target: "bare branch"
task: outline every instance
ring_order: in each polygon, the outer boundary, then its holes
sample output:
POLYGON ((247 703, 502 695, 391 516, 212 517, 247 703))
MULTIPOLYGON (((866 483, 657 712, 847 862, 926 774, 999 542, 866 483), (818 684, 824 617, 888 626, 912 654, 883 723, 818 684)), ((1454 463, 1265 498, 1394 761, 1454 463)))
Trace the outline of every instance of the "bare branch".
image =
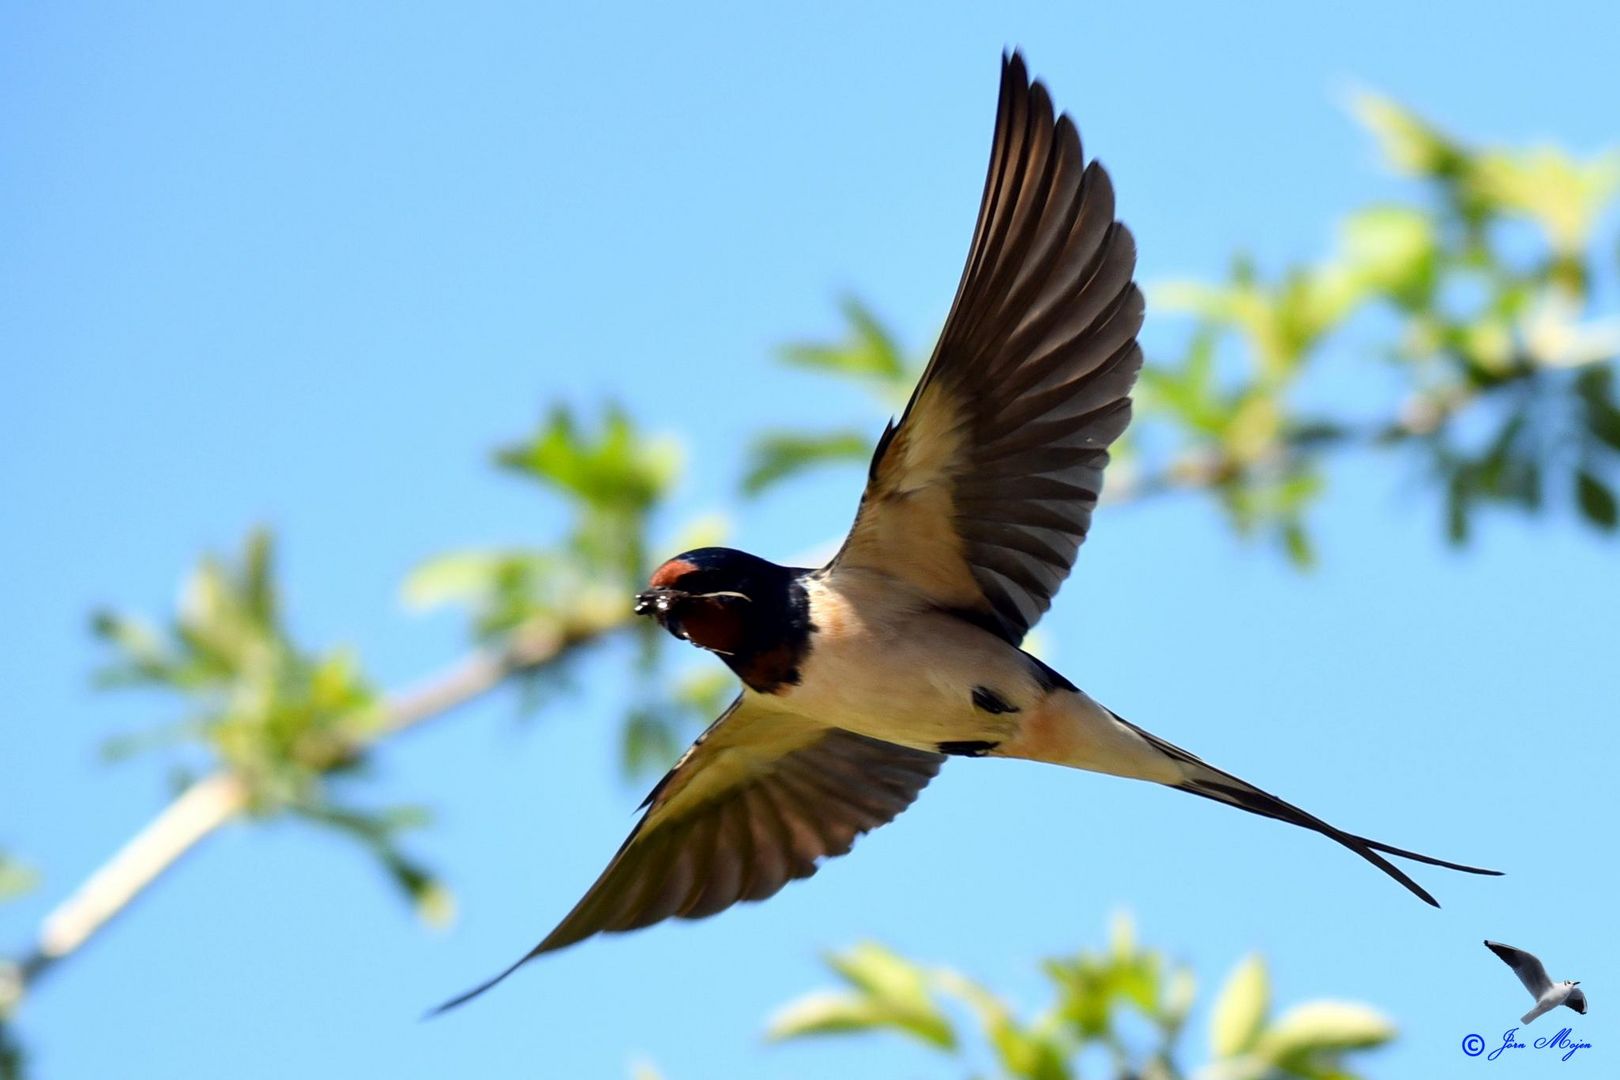
MULTIPOLYGON (((35 945, 20 961, 0 962, 0 1016, 8 1014, 40 977, 82 946, 185 855, 215 831, 244 815, 251 807, 251 790, 239 774, 223 769, 191 784, 42 921, 35 945)), ((355 749, 359 751, 449 713, 491 691, 516 674, 542 669, 628 625, 625 615, 600 613, 565 627, 549 622, 516 631, 503 647, 475 653, 415 687, 387 698, 374 734, 355 749)))
POLYGON ((64 957, 70 955, 203 838, 240 814, 247 807, 248 787, 234 774, 220 771, 189 786, 74 892, 44 918, 34 952, 19 965, 23 990, 64 957))

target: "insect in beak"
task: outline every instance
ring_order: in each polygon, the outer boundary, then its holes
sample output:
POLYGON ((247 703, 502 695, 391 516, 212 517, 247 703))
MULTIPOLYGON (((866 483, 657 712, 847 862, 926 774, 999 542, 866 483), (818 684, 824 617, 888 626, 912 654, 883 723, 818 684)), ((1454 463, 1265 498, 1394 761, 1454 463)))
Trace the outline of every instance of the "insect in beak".
POLYGON ((669 613, 672 606, 686 595, 678 590, 663 588, 653 588, 638 594, 635 598, 633 613, 639 616, 652 616, 662 621, 669 613))

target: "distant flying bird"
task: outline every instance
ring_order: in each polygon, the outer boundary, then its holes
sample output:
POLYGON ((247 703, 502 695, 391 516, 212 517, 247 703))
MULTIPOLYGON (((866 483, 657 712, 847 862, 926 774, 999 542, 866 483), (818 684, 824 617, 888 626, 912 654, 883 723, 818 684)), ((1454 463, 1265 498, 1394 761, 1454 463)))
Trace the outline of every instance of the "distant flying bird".
MULTIPOLYGON (((1142 356, 1136 340, 1145 305, 1133 280, 1135 241, 1115 216, 1114 190, 1101 165, 1085 162, 1077 129, 1015 54, 1004 57, 991 161, 966 268, 939 342, 903 414, 878 440, 855 523, 837 556, 818 570, 783 567, 744 552, 714 547, 685 552, 659 566, 634 607, 673 635, 717 654, 745 684, 739 696, 649 794, 642 819, 584 898, 524 960, 598 934, 636 929, 673 917, 701 919, 743 900, 762 900, 905 810, 949 755, 1023 758, 1152 781, 1322 833, 1371 862, 1431 905, 1436 901, 1384 854, 1472 873, 1497 873, 1424 856, 1342 831, 1120 718, 1019 645, 1068 574, 1098 501, 1109 447, 1126 428, 1142 356)), ((456 1005, 506 977, 519 963, 439 1009, 456 1005)))
POLYGON ((1486 939, 1484 943, 1490 950, 1507 963, 1536 1001, 1536 1005, 1520 1019, 1525 1025, 1562 1004, 1583 1015, 1587 1013, 1587 1002, 1583 991, 1579 990, 1579 981, 1566 980, 1556 983, 1551 981, 1541 961, 1529 952, 1486 939))

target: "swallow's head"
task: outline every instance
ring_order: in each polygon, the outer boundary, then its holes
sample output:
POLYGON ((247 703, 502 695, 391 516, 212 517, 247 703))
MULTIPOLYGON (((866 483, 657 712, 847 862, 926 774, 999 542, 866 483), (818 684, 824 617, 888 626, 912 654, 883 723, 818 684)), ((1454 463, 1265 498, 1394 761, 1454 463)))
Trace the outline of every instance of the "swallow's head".
POLYGON ((783 568, 743 552, 722 548, 702 548, 680 554, 658 567, 650 578, 649 587, 635 598, 634 614, 654 617, 670 634, 715 652, 731 656, 741 651, 754 621, 749 608, 770 602, 772 586, 779 590, 783 568))

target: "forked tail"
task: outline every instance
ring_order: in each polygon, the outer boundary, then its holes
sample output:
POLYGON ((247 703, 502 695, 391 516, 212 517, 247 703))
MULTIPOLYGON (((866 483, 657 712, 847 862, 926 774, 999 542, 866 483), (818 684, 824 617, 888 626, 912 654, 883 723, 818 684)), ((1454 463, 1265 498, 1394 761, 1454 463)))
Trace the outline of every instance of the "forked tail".
POLYGON ((1312 830, 1330 838, 1354 852, 1393 878, 1422 900, 1435 907, 1440 906, 1433 896, 1383 855, 1388 855, 1472 874, 1500 876, 1500 871, 1465 865, 1406 850, 1343 831, 1297 807, 1278 798, 1113 714, 1115 720, 1136 733, 1180 767, 1183 777, 1169 786, 1256 814, 1312 830))

